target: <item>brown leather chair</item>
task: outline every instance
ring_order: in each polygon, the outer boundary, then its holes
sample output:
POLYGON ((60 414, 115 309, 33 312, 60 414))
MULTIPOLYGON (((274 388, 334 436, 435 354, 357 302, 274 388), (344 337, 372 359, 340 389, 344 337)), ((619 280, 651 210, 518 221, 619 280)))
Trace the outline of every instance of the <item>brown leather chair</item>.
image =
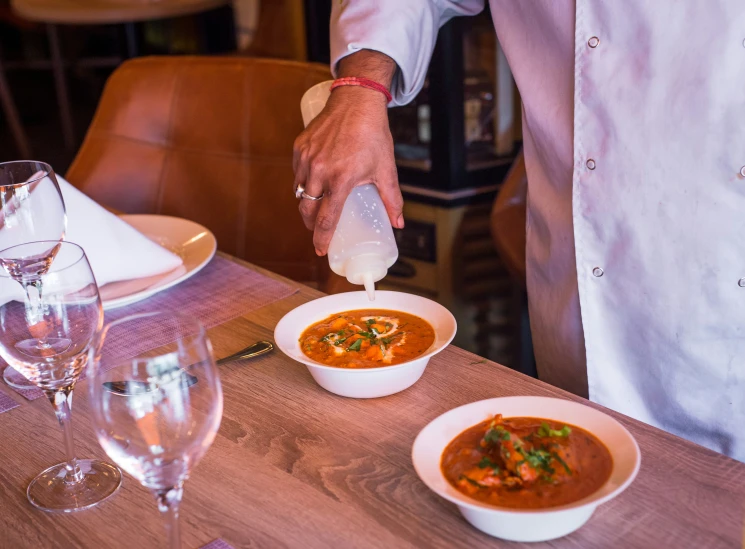
POLYGON ((491 230, 493 239, 498 252, 507 269, 515 280, 524 288, 526 284, 526 214, 527 192, 527 176, 522 150, 518 155, 504 181, 493 206, 491 214, 491 230))
POLYGON ((327 67, 315 64, 250 58, 180 57, 149 57, 126 62, 110 76, 92 123, 67 176, 71 183, 102 204, 125 213, 153 213, 187 218, 207 226, 216 236, 221 250, 302 282, 314 282, 322 289, 328 289, 329 273, 326 259, 315 256, 311 233, 305 229, 298 212, 293 188, 292 149, 294 140, 303 128, 299 105, 303 93, 314 84, 331 78, 327 67))

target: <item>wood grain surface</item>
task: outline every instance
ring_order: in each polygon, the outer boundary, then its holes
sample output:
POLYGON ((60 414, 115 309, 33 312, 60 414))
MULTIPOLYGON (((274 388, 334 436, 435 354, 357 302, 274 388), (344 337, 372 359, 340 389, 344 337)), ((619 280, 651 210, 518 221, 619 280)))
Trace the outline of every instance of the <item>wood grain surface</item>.
MULTIPOLYGON (((617 499, 600 507, 584 527, 568 537, 543 544, 513 544, 485 536, 466 523, 454 506, 430 492, 416 476, 409 456, 417 432, 432 419, 455 406, 486 398, 513 395, 541 395, 583 400, 452 346, 433 359, 419 382, 403 393, 379 399, 357 400, 334 396, 316 385, 304 367, 276 351, 263 357, 221 367, 225 402, 222 424, 214 444, 186 484, 181 520, 184 548, 196 548, 220 536, 236 548, 449 548, 453 547, 660 548, 741 547, 745 482, 745 465, 611 411, 635 436, 642 450, 642 470, 633 485, 617 499)), ((0 548, 142 548, 166 546, 164 529, 152 496, 127 474, 117 495, 94 509, 70 515, 50 514, 36 510, 25 499, 26 484, 41 470, 62 460, 61 434, 49 403, 42 399, 30 403, 3 386, 22 406, 0 416, 0 548)), ((289 310, 321 294, 304 286, 298 294, 209 331, 217 357, 228 355, 255 340, 271 338, 275 323, 289 310)), ((94 437, 89 421, 87 388, 84 381, 75 393, 74 425, 79 457, 106 457, 94 437)))

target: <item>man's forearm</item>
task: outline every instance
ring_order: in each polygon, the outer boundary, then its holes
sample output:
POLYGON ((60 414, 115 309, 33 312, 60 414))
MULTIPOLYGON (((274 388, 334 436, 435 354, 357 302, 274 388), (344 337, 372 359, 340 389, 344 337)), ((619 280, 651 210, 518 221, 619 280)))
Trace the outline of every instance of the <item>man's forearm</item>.
POLYGON ((338 72, 338 77, 362 77, 367 78, 384 85, 390 90, 393 77, 397 69, 395 61, 383 53, 371 50, 362 50, 345 57, 339 61, 338 72))

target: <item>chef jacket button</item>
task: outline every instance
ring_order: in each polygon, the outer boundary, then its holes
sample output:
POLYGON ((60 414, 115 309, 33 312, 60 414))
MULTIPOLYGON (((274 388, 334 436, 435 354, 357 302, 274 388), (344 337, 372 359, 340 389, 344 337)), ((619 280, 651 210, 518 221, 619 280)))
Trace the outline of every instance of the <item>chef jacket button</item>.
POLYGON ((599 38, 595 36, 592 36, 588 41, 588 46, 591 48, 596 48, 599 44, 599 38))
POLYGON ((596 168, 596 164, 594 160, 593 159, 589 159, 586 161, 586 165, 588 169, 593 170, 596 168))
POLYGON ((592 272, 592 273, 595 277, 599 277, 603 276, 604 272, 602 268, 598 267, 595 267, 592 272))
POLYGON ((742 166, 739 173, 740 173, 741 176, 745 177, 745 166, 742 166))
POLYGON ((741 278, 738 282, 738 286, 741 287, 745 287, 745 277, 743 278, 741 278))

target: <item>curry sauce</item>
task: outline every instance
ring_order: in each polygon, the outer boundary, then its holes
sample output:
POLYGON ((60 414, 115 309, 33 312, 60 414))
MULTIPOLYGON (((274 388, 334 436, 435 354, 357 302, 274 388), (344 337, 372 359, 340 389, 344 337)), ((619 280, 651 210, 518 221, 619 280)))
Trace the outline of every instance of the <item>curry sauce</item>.
POLYGON ((501 507, 527 509, 554 507, 575 502, 595 492, 609 479, 613 466, 612 456, 606 447, 592 434, 580 428, 545 419, 526 417, 503 418, 499 415, 466 430, 451 441, 442 454, 441 463, 442 471, 448 482, 461 492, 475 500, 501 507))
POLYGON ((416 358, 427 352, 435 340, 434 330, 430 324, 417 316, 402 312, 389 310, 372 309, 348 311, 336 314, 312 325, 304 331, 299 340, 303 353, 310 358, 324 365, 346 368, 373 368, 399 364, 416 358))

